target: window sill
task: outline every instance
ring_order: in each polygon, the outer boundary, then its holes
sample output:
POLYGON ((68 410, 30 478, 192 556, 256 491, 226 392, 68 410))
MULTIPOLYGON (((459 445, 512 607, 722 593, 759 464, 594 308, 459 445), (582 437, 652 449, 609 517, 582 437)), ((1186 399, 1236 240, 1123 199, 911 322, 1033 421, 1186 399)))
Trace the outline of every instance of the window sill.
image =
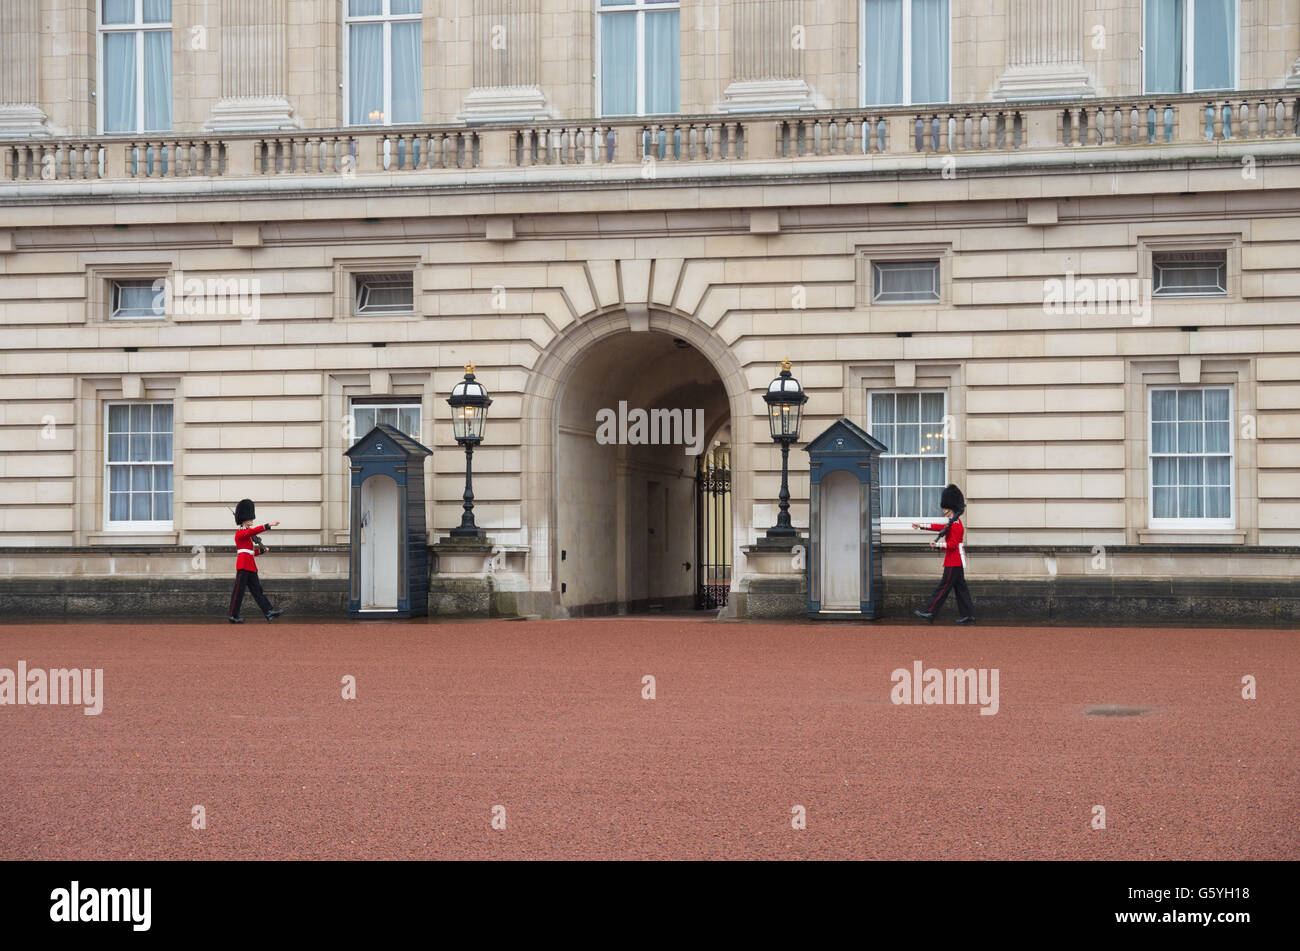
POLYGON ((1213 544, 1244 545, 1246 541, 1247 531, 1241 528, 1218 529, 1214 528, 1198 529, 1178 529, 1148 528, 1138 530, 1138 544, 1213 544))
POLYGON ((140 530, 124 529, 122 530, 108 530, 100 532, 88 533, 87 540, 90 545, 117 545, 128 546, 146 544, 179 545, 179 532, 172 530, 140 530))

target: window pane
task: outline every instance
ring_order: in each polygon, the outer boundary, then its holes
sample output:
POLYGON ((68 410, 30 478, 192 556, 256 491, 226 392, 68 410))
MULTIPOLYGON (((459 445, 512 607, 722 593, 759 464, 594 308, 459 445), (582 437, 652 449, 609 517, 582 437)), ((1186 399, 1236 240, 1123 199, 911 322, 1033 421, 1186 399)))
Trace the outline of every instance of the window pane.
POLYGON ((1226 250, 1212 251, 1174 252, 1154 252, 1152 258, 1155 279, 1153 293, 1158 296, 1223 296, 1226 292, 1226 250))
POLYGON ((133 492, 149 492, 152 488, 152 466, 131 466, 131 488, 133 492))
POLYGON ((923 393, 921 397, 921 418, 923 422, 941 423, 944 415, 944 393, 923 393))
POLYGON ((127 461, 129 442, 129 437, 124 434, 117 434, 109 436, 109 462, 120 462, 127 461))
POLYGON ((123 492, 112 492, 110 495, 110 521, 125 521, 130 519, 130 494, 123 492))
POLYGON ((173 487, 172 479, 173 477, 173 470, 171 466, 153 466, 153 489, 157 492, 163 491, 170 492, 173 487))
POLYGON ((896 517, 897 512, 896 505, 896 492, 891 488, 885 488, 883 482, 880 496, 881 502, 881 518, 887 518, 896 517))
POLYGON ((400 430, 418 441, 421 437, 420 428, 420 412, 419 408, 402 408, 400 412, 400 430))
POLYGON ((1173 458, 1164 457, 1152 459, 1152 481, 1154 486, 1171 486, 1176 484, 1177 466, 1177 460, 1173 458))
POLYGON ((349 0, 349 15, 354 16, 377 16, 382 14, 383 0, 349 0))
POLYGON ((1205 419, 1210 420, 1229 420, 1229 392, 1225 389, 1212 389, 1205 391, 1204 398, 1205 419))
POLYGON ((418 122, 422 119, 421 60, 421 37, 422 26, 420 20, 392 24, 391 31, 392 78, 391 82, 392 122, 418 122))
POLYGON ((911 78, 911 101, 915 103, 943 102, 948 100, 949 42, 949 21, 948 0, 911 0, 911 41, 912 49, 911 78))
POLYGON ((125 492, 129 491, 130 485, 130 467, 126 466, 112 466, 109 468, 110 490, 113 492, 125 492))
POLYGON ((1228 487, 1210 487, 1205 490, 1205 518, 1227 519, 1231 517, 1230 492, 1228 487))
POLYGON ((896 398, 897 422, 908 423, 918 422, 920 418, 920 403, 918 394, 898 394, 896 398))
POLYGON ((636 14, 631 13, 601 15, 601 83, 602 113, 607 116, 636 114, 636 78, 637 62, 636 39, 636 14))
POLYGON ((1203 460, 1199 458, 1178 458, 1178 467, 1179 485, 1185 487, 1202 485, 1204 481, 1203 474, 1203 460))
POLYGON ((1179 500, 1179 517, 1186 518, 1199 518, 1204 517, 1203 502, 1203 489, 1199 486, 1178 488, 1179 500))
POLYGON ((1170 421, 1176 419, 1176 391, 1170 390, 1157 390, 1152 392, 1152 418, 1156 421, 1170 421))
POLYGON ((152 438, 152 461, 168 461, 172 459, 172 435, 154 435, 152 438))
POLYGON ((919 488, 901 487, 898 490, 898 499, 897 503, 898 515, 902 517, 915 518, 920 518, 920 505, 919 488))
POLYGON ((412 14, 417 14, 422 12, 421 7, 421 0, 391 0, 390 11, 393 15, 412 14))
POLYGON ((134 493, 130 496, 131 500, 131 519, 135 521, 148 521, 152 520, 152 507, 151 503, 152 497, 152 493, 134 493))
POLYGON ((1153 517, 1162 519, 1169 518, 1177 518, 1177 490, 1172 487, 1155 487, 1153 491, 1153 517))
POLYGON ((678 113, 680 106, 680 43, 679 10, 645 13, 645 40, 646 44, 645 67, 645 103, 647 114, 678 113))
POLYGON ((359 438, 367 434, 375 425, 375 412, 374 408, 361 407, 354 408, 354 416, 355 424, 354 428, 355 436, 359 438))
POLYGON ((1145 62, 1145 83, 1147 93, 1182 92, 1183 66, 1183 0, 1146 0, 1143 43, 1145 62))
POLYGON ((173 417, 173 406, 169 404, 153 404, 152 419, 154 433, 172 433, 173 417))
POLYGON ((1178 453, 1198 453, 1203 451, 1203 426, 1200 422, 1178 423, 1178 453))
POLYGON ((102 22, 106 24, 121 24, 135 22, 135 0, 103 0, 102 7, 102 22))
POLYGON ((895 426, 897 446, 892 448, 896 454, 918 454, 920 449, 920 436, 921 428, 919 424, 906 424, 895 426))
POLYGON ((920 460, 915 458, 897 459, 898 464, 897 477, 899 486, 920 486, 920 460))
POLYGON ((1176 451, 1177 428, 1175 423, 1155 423, 1152 428, 1152 452, 1163 453, 1171 453, 1176 451))
POLYGON ((172 59, 170 30, 151 30, 144 33, 145 130, 170 130, 172 126, 172 59))
POLYGON ((383 111, 383 25, 376 23, 349 26, 350 37, 349 58, 349 123, 356 125, 382 123, 384 118, 383 111))
POLYGON ((939 301, 938 284, 938 261, 923 262, 878 262, 873 265, 875 274, 873 301, 878 303, 921 301, 939 301))
POLYGON ((941 488, 946 485, 944 459, 923 459, 923 485, 941 488))
POLYGON ((136 33, 104 33, 103 38, 104 59, 103 70, 103 126, 105 132, 137 132, 136 109, 137 96, 136 87, 136 33))
POLYGON ((171 492, 154 493, 152 497, 153 501, 153 518, 156 520, 168 520, 172 519, 172 499, 173 497, 171 492))
POLYGON ((134 462, 149 461, 151 458, 151 437, 146 434, 134 434, 130 436, 130 461, 134 462))
POLYGON ((165 23, 171 21, 171 0, 143 0, 143 18, 145 23, 165 23))
POLYGON ((865 48, 863 52, 864 62, 866 103, 873 105, 903 103, 902 38, 903 0, 866 0, 864 11, 865 48))
POLYGON ((942 489, 941 487, 927 487, 922 490, 923 494, 923 511, 920 513, 922 517, 931 518, 936 518, 942 516, 942 511, 940 504, 942 489))
POLYGON ((1210 422, 1205 424, 1205 449, 1209 452, 1230 452, 1230 438, 1231 434, 1230 425, 1226 420, 1222 422, 1210 422))
POLYGON ((1198 421, 1204 419, 1203 410, 1202 390, 1179 390, 1178 395, 1178 420, 1183 421, 1198 421))
POLYGON ((888 424, 894 421, 894 399, 892 394, 880 394, 871 396, 872 408, 873 426, 877 424, 888 424))
POLYGON ((151 431, 151 408, 149 404, 132 404, 130 408, 130 432, 135 433, 147 433, 151 431))
POLYGON ((113 433, 123 433, 129 431, 129 415, 130 407, 122 404, 110 406, 108 419, 109 431, 113 433))
POLYGON ((879 460, 879 477, 882 487, 891 487, 897 485, 897 461, 893 459, 885 459, 883 458, 879 460))
POLYGON ((398 412, 396 408, 390 407, 378 407, 376 410, 376 424, 384 424, 396 427, 398 420, 398 412))
POLYGON ((358 315, 400 313, 411 313, 413 309, 413 274, 408 272, 358 274, 355 278, 356 288, 356 311, 358 315))
POLYGON ((1207 485, 1222 486, 1230 486, 1231 466, 1229 457, 1210 457, 1205 459, 1205 480, 1207 485))
POLYGON ((1217 90, 1234 88, 1236 44, 1237 46, 1236 0, 1197 0, 1193 6, 1194 86, 1195 90, 1217 90))

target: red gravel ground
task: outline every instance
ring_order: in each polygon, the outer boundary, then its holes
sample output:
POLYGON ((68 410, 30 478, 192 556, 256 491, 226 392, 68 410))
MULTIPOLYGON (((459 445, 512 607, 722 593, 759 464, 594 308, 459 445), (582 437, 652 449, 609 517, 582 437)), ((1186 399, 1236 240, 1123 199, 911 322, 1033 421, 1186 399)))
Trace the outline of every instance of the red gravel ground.
POLYGON ((1296 632, 1274 630, 1101 629, 725 623, 674 617, 515 622, 262 622, 253 615, 242 628, 220 623, 65 623, 0 626, 0 667, 103 667, 106 701, 98 718, 69 707, 0 706, 0 859, 431 858, 782 858, 1295 859, 1300 853, 1298 742, 1300 682, 1296 632), (926 666, 998 668, 1001 710, 983 717, 974 706, 892 705, 891 670, 926 666), (1141 716, 1088 716, 1086 708, 1104 703, 1155 708, 1141 716), (357 700, 341 699, 341 677, 357 678, 357 700), (1258 681, 1258 700, 1241 699, 1241 677, 1258 681), (206 808, 207 829, 191 829, 191 808, 206 808), (656 700, 642 699, 642 676, 656 677, 656 700), (495 805, 506 807, 506 830, 490 827, 495 805), (807 829, 791 828, 795 805, 806 807, 807 829), (1097 804, 1106 809, 1106 829, 1090 828, 1097 804))

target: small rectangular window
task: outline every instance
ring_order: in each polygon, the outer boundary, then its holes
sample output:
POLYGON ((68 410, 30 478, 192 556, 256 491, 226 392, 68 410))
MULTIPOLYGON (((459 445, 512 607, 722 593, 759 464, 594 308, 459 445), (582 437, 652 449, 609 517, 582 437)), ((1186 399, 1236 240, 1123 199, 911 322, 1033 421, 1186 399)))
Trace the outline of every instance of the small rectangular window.
POLYGON ((1183 252, 1163 251, 1153 252, 1152 260, 1153 280, 1153 296, 1168 297, 1221 296, 1226 294, 1227 250, 1183 252))
POLYGON ((162 318, 166 316, 166 297, 162 278, 154 279, 114 280, 110 282, 110 319, 147 319, 162 318))
POLYGON ((387 273, 360 273, 355 275, 355 314, 359 316, 397 314, 410 314, 414 312, 413 276, 411 272, 391 272, 387 273))
POLYGON ((897 261, 877 262, 873 263, 873 288, 872 301, 877 304, 917 302, 936 302, 940 300, 940 266, 937 260, 921 261, 897 261))
POLYGON ((418 442, 422 441, 422 408, 421 403, 370 402, 359 401, 352 403, 353 424, 352 443, 368 434, 377 424, 388 424, 418 442))

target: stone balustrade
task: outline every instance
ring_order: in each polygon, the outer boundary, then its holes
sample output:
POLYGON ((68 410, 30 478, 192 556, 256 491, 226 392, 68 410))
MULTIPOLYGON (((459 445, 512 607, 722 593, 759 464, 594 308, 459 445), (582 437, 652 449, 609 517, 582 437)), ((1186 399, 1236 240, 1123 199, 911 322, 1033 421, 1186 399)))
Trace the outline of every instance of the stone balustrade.
POLYGON ((902 157, 911 155, 1150 147, 1300 138, 1300 94, 1290 90, 1112 99, 1084 99, 767 114, 640 118, 249 133, 0 139, 0 182, 169 179, 198 177, 345 176, 450 169, 505 169, 585 165, 605 166, 844 157, 902 157))

